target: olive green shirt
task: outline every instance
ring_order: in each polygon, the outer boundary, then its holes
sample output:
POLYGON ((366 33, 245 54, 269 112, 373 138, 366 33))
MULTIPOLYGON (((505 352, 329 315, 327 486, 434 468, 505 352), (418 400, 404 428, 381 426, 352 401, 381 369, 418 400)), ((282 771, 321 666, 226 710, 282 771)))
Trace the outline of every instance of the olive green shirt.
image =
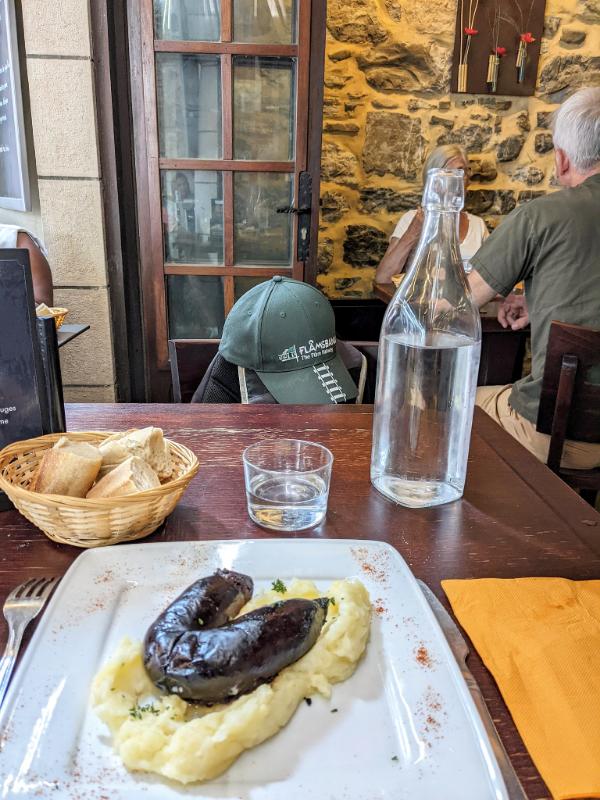
POLYGON ((513 211, 483 244, 471 261, 473 267, 493 290, 506 297, 517 283, 524 280, 531 329, 532 373, 514 383, 509 400, 511 407, 531 422, 536 423, 550 326, 553 320, 596 328, 600 328, 600 174, 594 174, 577 187, 562 190, 529 202, 513 211))

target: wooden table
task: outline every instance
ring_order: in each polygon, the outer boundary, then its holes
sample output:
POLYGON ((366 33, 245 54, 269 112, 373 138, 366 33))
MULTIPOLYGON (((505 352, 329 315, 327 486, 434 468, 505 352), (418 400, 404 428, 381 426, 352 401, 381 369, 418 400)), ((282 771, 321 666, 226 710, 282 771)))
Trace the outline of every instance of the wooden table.
MULTIPOLYGON (((510 328, 503 328, 497 320, 497 314, 500 303, 493 301, 480 308, 482 328, 482 343, 480 363, 478 378, 478 385, 503 385, 512 383, 522 377, 523 365, 527 338, 529 334, 529 328, 515 332, 510 328)), ((381 284, 373 283, 373 294, 387 305, 391 300, 396 290, 396 286, 392 283, 381 284)))
POLYGON ((59 348, 71 341, 86 331, 90 329, 90 324, 71 324, 65 323, 57 331, 57 340, 59 348))
MULTIPOLYGON (((275 434, 315 440, 332 449, 335 458, 328 514, 322 525, 298 536, 371 539, 388 541, 401 553, 417 576, 427 582, 448 608, 440 583, 442 578, 471 577, 561 576, 574 579, 600 578, 600 516, 542 464, 537 461, 481 411, 476 409, 466 491, 462 501, 426 510, 402 509, 386 500, 370 486, 369 478, 372 413, 371 406, 349 406, 95 405, 67 405, 68 429, 125 429, 150 425, 161 426, 168 435, 192 448, 201 462, 201 469, 165 526, 146 540, 161 541, 266 537, 273 535, 251 523, 246 511, 241 454, 246 445, 275 434)), ((80 550, 52 543, 15 511, 0 513, 0 601, 19 582, 36 575, 63 574, 80 550)), ((523 745, 493 681, 475 651, 468 659, 501 735, 530 799, 550 797, 523 745)), ((0 644, 4 643, 7 629, 0 625, 0 644)))

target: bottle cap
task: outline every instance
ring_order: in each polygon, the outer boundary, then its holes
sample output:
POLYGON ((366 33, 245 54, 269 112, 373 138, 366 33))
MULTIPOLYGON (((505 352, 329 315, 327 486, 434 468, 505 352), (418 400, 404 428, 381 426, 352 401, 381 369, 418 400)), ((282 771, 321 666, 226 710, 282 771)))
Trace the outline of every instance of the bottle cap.
POLYGON ((423 207, 428 210, 442 212, 459 212, 464 206, 464 170, 454 169, 437 168, 428 171, 422 202, 423 207))

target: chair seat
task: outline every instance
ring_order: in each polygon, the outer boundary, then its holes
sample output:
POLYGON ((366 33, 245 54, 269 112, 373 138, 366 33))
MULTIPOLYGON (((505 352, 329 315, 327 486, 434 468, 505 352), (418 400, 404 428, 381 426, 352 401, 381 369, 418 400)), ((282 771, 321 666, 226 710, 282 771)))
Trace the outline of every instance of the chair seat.
POLYGON ((595 491, 600 491, 600 468, 588 470, 581 470, 560 468, 558 475, 573 488, 584 489, 589 489, 595 491))

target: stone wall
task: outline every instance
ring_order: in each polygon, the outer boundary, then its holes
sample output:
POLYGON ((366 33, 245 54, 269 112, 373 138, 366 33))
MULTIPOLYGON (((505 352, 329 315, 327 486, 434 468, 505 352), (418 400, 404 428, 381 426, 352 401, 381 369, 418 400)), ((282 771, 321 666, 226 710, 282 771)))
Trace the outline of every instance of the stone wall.
POLYGON ((327 44, 326 53, 318 284, 330 297, 370 296, 375 268, 387 248, 388 239, 400 214, 420 203, 422 162, 427 151, 436 144, 459 142, 467 148, 475 171, 467 199, 467 209, 484 217, 491 229, 517 205, 554 189, 552 139, 548 129, 550 113, 575 86, 600 84, 600 0, 548 0, 536 96, 525 98, 449 94, 449 74, 456 13, 456 0, 328 0, 327 44))
POLYGON ((27 79, 37 174, 42 234, 48 251, 55 289, 54 303, 69 308, 68 322, 87 322, 92 328, 60 350, 65 401, 114 401, 115 387, 102 201, 102 184, 98 152, 88 0, 21 0, 23 23, 23 45, 27 64, 27 79))

